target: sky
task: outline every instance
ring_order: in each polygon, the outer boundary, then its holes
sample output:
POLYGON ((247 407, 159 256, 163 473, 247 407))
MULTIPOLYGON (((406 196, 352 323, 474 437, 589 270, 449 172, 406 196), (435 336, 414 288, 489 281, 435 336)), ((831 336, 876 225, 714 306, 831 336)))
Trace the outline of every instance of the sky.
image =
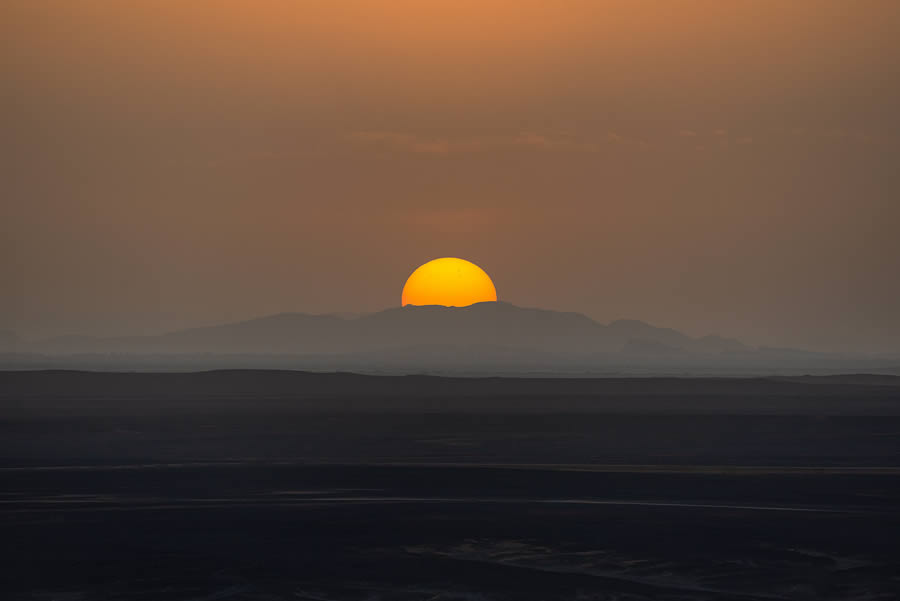
POLYGON ((0 10, 1 128, 0 326, 29 339, 77 332, 103 335, 154 333, 284 312, 369 312, 399 305, 403 282, 417 266, 435 257, 454 256, 474 261, 492 276, 500 299, 517 305, 581 312, 602 322, 631 317, 699 336, 717 332, 752 344, 829 350, 900 351, 900 4, 894 0, 653 0, 344 0, 337 2, 273 0, 5 0, 0 10))

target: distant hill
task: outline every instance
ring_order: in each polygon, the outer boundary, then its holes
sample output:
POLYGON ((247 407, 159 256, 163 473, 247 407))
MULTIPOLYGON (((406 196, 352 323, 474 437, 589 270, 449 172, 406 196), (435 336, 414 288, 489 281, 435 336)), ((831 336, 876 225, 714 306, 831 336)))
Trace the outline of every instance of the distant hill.
POLYGON ((642 356, 746 352, 751 350, 739 341, 715 336, 694 338, 668 328, 659 328, 637 320, 619 320, 605 326, 581 314, 519 307, 503 302, 487 302, 460 308, 436 306, 411 306, 390 309, 349 319, 341 316, 288 313, 224 325, 189 329, 156 336, 103 338, 83 336, 58 337, 31 344, 29 351, 51 354, 110 353, 165 354, 169 353, 190 354, 204 353, 227 354, 298 354, 305 355, 387 353, 401 356, 427 349, 434 355, 436 348, 450 349, 481 348, 515 359, 516 353, 581 355, 621 353, 642 356))

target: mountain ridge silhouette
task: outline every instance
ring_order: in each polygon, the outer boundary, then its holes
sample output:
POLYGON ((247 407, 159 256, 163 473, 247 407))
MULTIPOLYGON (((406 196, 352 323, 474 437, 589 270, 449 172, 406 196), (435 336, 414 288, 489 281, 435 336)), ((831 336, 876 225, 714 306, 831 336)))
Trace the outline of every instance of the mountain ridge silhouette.
POLYGON ((493 347, 540 352, 578 354, 609 353, 656 354, 663 348, 682 353, 716 354, 752 350, 738 340, 718 336, 692 337, 670 328, 660 328, 639 320, 625 319, 602 324, 580 313, 521 307, 499 301, 479 303, 465 307, 413 306, 397 307, 349 318, 331 314, 281 313, 227 324, 190 328, 152 336, 99 337, 87 336, 61 336, 32 343, 29 350, 47 353, 245 353, 328 354, 367 353, 417 347, 493 347))

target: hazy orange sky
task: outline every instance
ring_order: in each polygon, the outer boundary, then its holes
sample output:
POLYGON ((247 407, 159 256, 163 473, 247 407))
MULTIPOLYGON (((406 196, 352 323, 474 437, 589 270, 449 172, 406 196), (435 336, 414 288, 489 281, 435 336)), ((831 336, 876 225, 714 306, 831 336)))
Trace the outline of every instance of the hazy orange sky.
POLYGON ((441 255, 468 258, 490 273, 501 299, 520 305, 582 312, 601 321, 632 317, 695 334, 730 334, 750 343, 827 349, 900 350, 900 2, 893 0, 671 0, 427 0, 310 2, 282 0, 5 0, 0 11, 3 151, 0 325, 28 338, 67 333, 149 333, 289 311, 318 312, 371 311, 397 305, 405 278, 421 263, 441 255))

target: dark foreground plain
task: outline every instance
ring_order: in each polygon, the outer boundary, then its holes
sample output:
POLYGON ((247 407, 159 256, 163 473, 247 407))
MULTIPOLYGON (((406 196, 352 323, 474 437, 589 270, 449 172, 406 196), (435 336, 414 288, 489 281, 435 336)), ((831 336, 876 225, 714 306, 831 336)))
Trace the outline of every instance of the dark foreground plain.
POLYGON ((285 372, 216 372, 193 374, 95 374, 72 372, 0 373, 0 597, 7 599, 237 600, 592 599, 891 599, 900 599, 900 380, 887 377, 852 376, 823 378, 566 380, 407 378, 285 372))

